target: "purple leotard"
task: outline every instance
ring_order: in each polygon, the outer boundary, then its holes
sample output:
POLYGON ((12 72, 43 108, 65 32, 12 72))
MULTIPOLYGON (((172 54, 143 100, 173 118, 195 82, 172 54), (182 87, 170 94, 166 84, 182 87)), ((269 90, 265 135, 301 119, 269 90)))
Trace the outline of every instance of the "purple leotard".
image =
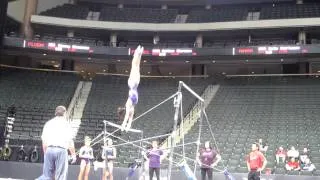
POLYGON ((133 81, 128 80, 129 93, 129 97, 132 102, 133 105, 136 105, 138 102, 138 93, 137 89, 138 87, 138 83, 133 81))

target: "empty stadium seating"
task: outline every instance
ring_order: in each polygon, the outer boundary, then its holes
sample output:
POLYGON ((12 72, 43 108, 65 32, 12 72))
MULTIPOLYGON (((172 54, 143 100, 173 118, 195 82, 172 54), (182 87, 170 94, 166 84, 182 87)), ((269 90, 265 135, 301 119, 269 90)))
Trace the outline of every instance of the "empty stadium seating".
POLYGON ((63 18, 80 19, 85 19, 88 15, 89 9, 86 7, 76 5, 68 4, 64 4, 64 5, 56 7, 40 13, 40 15, 47 16, 59 17, 63 18))
MULTIPOLYGON (((1 123, 9 106, 13 105, 17 108, 16 119, 14 125, 12 138, 17 140, 38 139, 41 134, 42 128, 45 122, 54 116, 54 110, 56 106, 61 105, 68 106, 72 98, 79 79, 76 75, 53 72, 41 72, 22 70, 6 69, 0 68, 0 123, 1 123)), ((20 141, 13 141, 18 143, 20 141)))
MULTIPOLYGON (((245 158, 251 148, 251 144, 261 138, 268 142, 269 147, 266 156, 268 163, 267 168, 271 168, 277 174, 285 174, 284 164, 276 165, 275 160, 275 154, 276 150, 280 145, 287 149, 294 145, 300 151, 305 147, 309 148, 311 152, 311 161, 318 167, 320 166, 319 161, 320 156, 319 149, 319 120, 320 94, 318 90, 320 84, 318 79, 298 78, 259 78, 250 79, 233 78, 222 83, 218 92, 207 109, 207 113, 220 151, 222 156, 224 165, 228 166, 230 172, 247 172, 245 158)), ((197 141, 198 127, 196 124, 185 137, 185 142, 197 141)), ((210 140, 213 142, 207 125, 204 121, 201 137, 201 141, 210 140)), ((196 146, 187 146, 187 156, 194 159, 196 152, 196 146)), ((221 161, 219 167, 223 166, 221 161)), ((293 173, 301 174, 298 171, 293 173)))
MULTIPOLYGON (((230 21, 242 21, 247 20, 248 14, 250 11, 260 12, 259 19, 282 19, 299 18, 320 17, 320 4, 316 3, 296 4, 286 3, 284 4, 265 4, 259 5, 219 6, 215 6, 210 9, 194 9, 189 12, 187 20, 187 23, 221 22, 230 21)), ((173 23, 178 13, 178 9, 166 9, 168 10, 152 8, 126 8, 104 7, 100 11, 100 20, 103 21, 128 22, 162 23, 173 23)), ((84 6, 78 5, 64 4, 64 5, 56 7, 39 14, 41 15, 77 19, 87 19, 89 8, 84 6)))
POLYGON ((192 10, 189 14, 187 21, 189 23, 195 23, 214 22, 233 21, 241 21, 245 20, 248 14, 248 9, 244 7, 218 7, 216 8, 207 10, 201 9, 196 10, 192 10))
POLYGON ((311 3, 309 4, 298 4, 300 5, 286 4, 266 5, 261 8, 260 19, 280 19, 299 18, 320 17, 320 4, 316 3, 311 3))
POLYGON ((135 22, 156 23, 173 23, 178 13, 178 10, 174 9, 169 9, 165 10, 161 9, 141 8, 120 8, 106 7, 101 10, 100 19, 100 20, 105 21, 127 22, 135 22))

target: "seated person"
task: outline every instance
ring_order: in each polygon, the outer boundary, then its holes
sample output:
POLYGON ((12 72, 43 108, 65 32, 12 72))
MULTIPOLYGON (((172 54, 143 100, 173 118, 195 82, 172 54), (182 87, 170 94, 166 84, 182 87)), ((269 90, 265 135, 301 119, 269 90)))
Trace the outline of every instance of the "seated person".
POLYGON ((295 158, 291 157, 290 161, 287 163, 285 167, 287 171, 296 171, 300 170, 300 167, 299 162, 296 161, 295 158))
POLYGON ((284 163, 287 155, 286 151, 282 148, 284 147, 279 147, 279 148, 276 153, 276 160, 278 165, 279 163, 280 158, 282 158, 282 162, 284 163))
POLYGON ((296 150, 294 146, 290 147, 292 148, 287 152, 287 156, 290 160, 293 156, 293 158, 298 159, 299 157, 299 151, 296 150))
POLYGON ((309 153, 307 148, 304 148, 303 151, 300 156, 300 161, 301 165, 305 164, 306 162, 305 163, 306 159, 310 159, 309 153))
POLYGON ((265 153, 268 149, 268 147, 267 142, 263 142, 262 139, 259 139, 258 142, 259 146, 259 150, 263 153, 265 153))
POLYGON ((312 162, 311 162, 309 158, 308 157, 305 161, 305 162, 302 167, 302 170, 305 171, 314 171, 316 168, 312 162))

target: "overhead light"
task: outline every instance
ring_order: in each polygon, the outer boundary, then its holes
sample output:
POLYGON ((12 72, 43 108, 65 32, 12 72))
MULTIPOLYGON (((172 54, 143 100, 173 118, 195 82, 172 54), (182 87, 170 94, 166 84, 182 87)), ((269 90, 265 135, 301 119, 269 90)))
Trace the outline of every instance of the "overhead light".
POLYGON ((249 59, 245 60, 247 62, 250 60, 247 60, 249 59))
POLYGON ((256 72, 251 72, 253 74, 256 72))
POLYGON ((320 76, 315 76, 317 78, 320 76))
POLYGON ((88 57, 88 60, 91 60, 91 57, 88 57))
POLYGON ((319 73, 320 73, 320 70, 316 71, 319 73))
POLYGON ((117 61, 119 62, 122 61, 118 59, 117 61))
POLYGON ((81 70, 82 73, 84 73, 84 70, 81 70))
POLYGON ((214 61, 213 59, 212 63, 216 63, 215 59, 214 61))
POLYGON ((61 66, 58 64, 52 66, 56 67, 54 68, 59 68, 61 66))
POLYGON ((222 72, 222 75, 226 75, 226 73, 224 72, 222 72))
POLYGON ((149 74, 152 72, 147 72, 149 74))
POLYGON ((103 72, 106 72, 106 69, 103 69, 103 72))
POLYGON ((160 63, 163 63, 163 60, 161 60, 160 63))
POLYGON ((186 61, 184 62, 189 63, 191 61, 186 61))
POLYGON ((48 54, 44 53, 43 52, 43 56, 46 56, 48 54))
POLYGON ((88 72, 88 76, 89 75, 92 73, 88 72))
POLYGON ((169 75, 173 74, 171 73, 173 72, 169 72, 169 75))
POLYGON ((128 73, 128 70, 125 70, 126 73, 128 73))
POLYGON ((148 61, 146 60, 142 61, 145 63, 148 61))
POLYGON ((281 62, 283 62, 285 60, 281 58, 281 62))

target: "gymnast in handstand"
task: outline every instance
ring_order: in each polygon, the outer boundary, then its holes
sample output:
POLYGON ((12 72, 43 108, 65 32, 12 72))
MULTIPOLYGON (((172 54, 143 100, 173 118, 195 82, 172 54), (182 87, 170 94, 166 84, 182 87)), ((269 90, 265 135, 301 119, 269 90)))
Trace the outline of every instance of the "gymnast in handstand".
POLYGON ((128 131, 131 127, 131 126, 133 119, 134 114, 135 106, 138 102, 138 93, 137 89, 140 81, 140 63, 142 54, 144 49, 143 47, 139 45, 136 49, 133 57, 132 62, 131 69, 128 81, 129 92, 127 102, 126 100, 125 108, 118 108, 118 113, 120 117, 124 110, 125 112, 124 119, 121 128, 122 132, 124 130, 128 131))
POLYGON ((90 147, 91 141, 90 137, 86 136, 84 141, 85 141, 84 145, 80 150, 79 157, 81 160, 80 167, 80 171, 78 176, 78 180, 83 180, 81 179, 88 180, 88 176, 90 171, 91 163, 91 162, 94 158, 93 154, 93 150, 91 146, 90 147))

